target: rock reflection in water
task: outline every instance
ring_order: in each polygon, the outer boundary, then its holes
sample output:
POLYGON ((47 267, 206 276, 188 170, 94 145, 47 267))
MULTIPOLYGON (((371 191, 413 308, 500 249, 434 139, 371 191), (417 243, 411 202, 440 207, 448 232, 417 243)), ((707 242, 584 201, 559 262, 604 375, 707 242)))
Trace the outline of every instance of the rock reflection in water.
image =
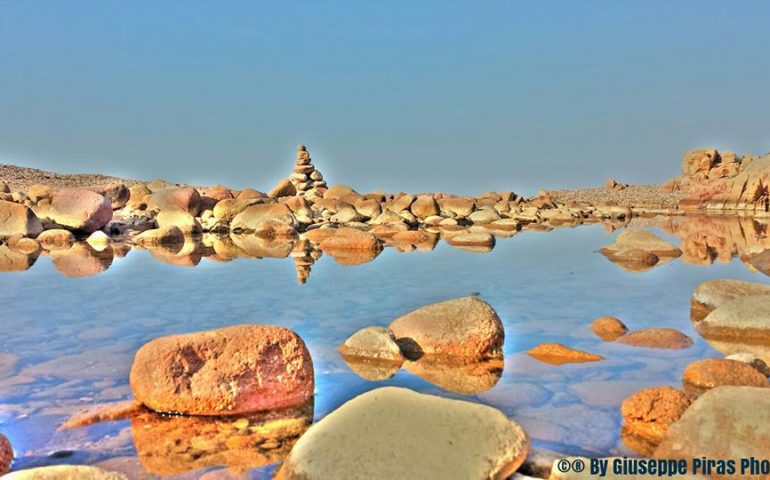
POLYGON ((363 379, 374 382, 383 381, 390 379, 400 370, 402 363, 385 360, 364 357, 341 355, 341 356, 351 370, 363 379))
POLYGON ((494 359, 479 361, 472 361, 466 362, 458 360, 435 358, 426 355, 415 361, 405 361, 403 368, 413 374, 449 392, 467 395, 477 394, 489 390, 496 385, 502 376, 504 363, 502 359, 494 359))
POLYGON ((0 245, 0 272, 11 272, 26 271, 34 264, 38 257, 38 253, 27 254, 20 251, 10 249, 7 245, 0 245))
POLYGON ((57 270, 63 275, 69 277, 80 277, 96 275, 105 271, 112 265, 114 254, 111 246, 108 246, 99 252, 86 242, 80 242, 65 250, 54 250, 50 252, 52 262, 57 270))
POLYGON ((251 469, 280 462, 289 452, 296 441, 311 425, 313 414, 312 400, 307 405, 296 409, 242 416, 206 417, 170 416, 147 412, 132 418, 131 428, 135 447, 141 463, 148 472, 161 475, 175 475, 212 467, 225 467, 235 473, 242 473, 251 469))

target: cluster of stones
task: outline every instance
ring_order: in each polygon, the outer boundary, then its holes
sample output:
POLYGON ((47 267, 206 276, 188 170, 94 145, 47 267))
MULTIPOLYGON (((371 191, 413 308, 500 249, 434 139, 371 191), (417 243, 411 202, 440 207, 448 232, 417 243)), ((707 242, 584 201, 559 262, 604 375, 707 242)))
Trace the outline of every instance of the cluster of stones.
POLYGON ((297 156, 296 161, 289 179, 296 189, 298 194, 307 194, 311 196, 322 193, 328 187, 321 172, 317 170, 313 164, 309 153, 304 145, 300 145, 297 149, 297 156))

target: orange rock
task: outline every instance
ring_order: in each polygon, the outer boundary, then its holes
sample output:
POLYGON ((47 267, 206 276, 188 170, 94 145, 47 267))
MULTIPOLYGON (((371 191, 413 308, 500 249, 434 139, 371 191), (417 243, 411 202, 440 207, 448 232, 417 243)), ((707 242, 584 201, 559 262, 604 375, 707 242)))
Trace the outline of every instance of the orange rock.
POLYGON ((334 250, 367 250, 374 251, 380 248, 379 242, 373 234, 352 228, 338 228, 334 235, 321 241, 320 245, 323 251, 334 250))
POLYGON ((77 413, 71 417, 61 425, 61 429, 77 428, 107 421, 114 421, 126 419, 145 411, 144 406, 140 403, 133 400, 116 402, 98 405, 77 413))
POLYGON ((581 363, 599 361, 605 359, 602 356, 571 348, 559 343, 544 343, 529 350, 527 353, 534 358, 540 361, 554 365, 559 365, 567 363, 581 363))
POLYGON ((35 213, 26 206, 12 202, 0 200, 0 237, 8 236, 16 234, 34 236, 38 235, 43 229, 42 225, 35 213))
POLYGON ((658 444, 663 438, 670 425, 679 419, 690 404, 690 400, 685 393, 670 387, 666 386, 649 388, 638 391, 624 400, 621 406, 621 413, 624 419, 624 428, 629 433, 642 438, 653 444, 658 444))
POLYGON ((51 204, 51 217, 57 224, 87 233, 91 233, 104 227, 112 218, 113 213, 110 203, 104 196, 86 189, 74 188, 65 188, 53 193, 51 204))
POLYGON ((275 326, 251 325, 239 325, 215 330, 158 338, 146 344, 137 352, 130 374, 130 385, 136 399, 153 410, 160 412, 174 412, 192 415, 232 415, 302 405, 313 396, 314 382, 312 360, 303 340, 289 329, 275 326))
POLYGON ((697 396, 709 389, 725 385, 763 387, 770 387, 770 380, 749 364, 735 360, 721 359, 702 359, 694 362, 687 366, 683 373, 683 381, 686 391, 693 396, 697 396))
POLYGON ((293 196, 297 194, 297 189, 293 183, 288 179, 282 179, 267 195, 270 197, 278 198, 279 197, 293 196))
POLYGON ((691 338, 675 329, 669 328, 650 328, 635 331, 627 334, 617 339, 617 342, 632 346, 640 347, 666 349, 681 349, 690 347, 694 342, 691 338))
POLYGON ((13 450, 11 445, 7 438, 4 435, 0 434, 0 475, 3 475, 9 471, 13 458, 13 450))
POLYGON ((195 217, 200 213, 201 199, 199 192, 195 189, 191 187, 182 187, 178 188, 169 188, 156 191, 149 197, 148 208, 159 210, 178 208, 186 211, 195 217))
POLYGON ((590 327, 592 332, 605 341, 612 341, 624 335, 628 332, 628 329, 624 323, 615 317, 611 316, 604 316, 593 321, 590 327))
POLYGON ((57 270, 63 275, 69 277, 82 277, 96 275, 105 271, 111 266, 114 256, 112 248, 109 246, 102 251, 98 251, 85 242, 75 243, 71 248, 64 250, 54 250, 50 252, 52 262, 57 270))

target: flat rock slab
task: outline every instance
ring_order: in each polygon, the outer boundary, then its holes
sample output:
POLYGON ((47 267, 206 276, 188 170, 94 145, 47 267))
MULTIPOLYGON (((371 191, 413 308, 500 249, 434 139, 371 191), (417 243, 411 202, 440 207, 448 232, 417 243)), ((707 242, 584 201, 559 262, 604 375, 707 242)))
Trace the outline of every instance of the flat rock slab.
POLYGON ((682 349, 690 347, 693 343, 692 339, 683 333, 671 328, 649 328, 631 332, 617 339, 616 342, 631 346, 648 348, 669 349, 682 349))
POLYGON ((488 406, 417 393, 404 388, 386 387, 367 392, 346 403, 310 428, 295 445, 276 477, 280 479, 297 479, 308 480, 338 478, 387 479, 405 478, 416 479, 481 479, 506 478, 514 472, 526 458, 529 448, 529 438, 522 428, 508 419, 502 412, 488 406))
POLYGON ((694 323, 701 321, 716 308, 734 299, 748 296, 770 294, 770 285, 762 283, 728 279, 718 279, 704 282, 699 285, 693 293, 691 300, 691 318, 694 323))
POLYGON ((605 359, 602 356, 571 348, 559 343, 543 343, 531 349, 527 352, 530 356, 540 361, 553 365, 559 365, 567 363, 581 363, 599 361, 605 359))

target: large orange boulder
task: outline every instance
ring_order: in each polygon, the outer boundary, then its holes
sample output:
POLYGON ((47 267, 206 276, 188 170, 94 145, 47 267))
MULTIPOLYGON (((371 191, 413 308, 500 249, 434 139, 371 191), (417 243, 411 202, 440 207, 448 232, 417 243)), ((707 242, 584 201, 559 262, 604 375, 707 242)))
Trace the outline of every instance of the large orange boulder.
POLYGON ((201 197, 199 193, 195 188, 189 187, 181 187, 179 188, 170 188, 154 191, 149 198, 148 207, 155 210, 165 210, 179 208, 186 211, 195 217, 200 213, 201 197))
POLYGON ((160 412, 172 412, 193 415, 231 415, 298 406, 303 404, 313 396, 314 384, 312 360, 303 340, 291 330, 276 326, 239 325, 210 331, 162 337, 145 344, 137 353, 130 373, 130 384, 135 398, 151 409, 160 412))
POLYGON ((76 188, 65 188, 54 193, 52 197, 50 215, 56 223, 74 230, 90 233, 102 229, 112 219, 113 211, 109 200, 98 193, 86 189, 76 188))
POLYGON ((41 223, 35 214, 26 206, 12 202, 0 200, 0 237, 9 236, 19 234, 27 236, 35 236, 42 232, 43 228, 41 223))
POLYGON ((267 224, 278 224, 288 226, 293 229, 297 227, 298 223, 295 217, 287 205, 280 203, 274 204, 258 204, 252 205, 244 209, 233 217, 230 226, 231 231, 259 231, 264 229, 267 224))
POLYGON ((670 425, 678 420, 684 413, 690 404, 690 400, 685 393, 668 386, 643 389, 626 398, 621 405, 621 413, 624 419, 624 430, 631 434, 657 445, 663 438, 670 425))

